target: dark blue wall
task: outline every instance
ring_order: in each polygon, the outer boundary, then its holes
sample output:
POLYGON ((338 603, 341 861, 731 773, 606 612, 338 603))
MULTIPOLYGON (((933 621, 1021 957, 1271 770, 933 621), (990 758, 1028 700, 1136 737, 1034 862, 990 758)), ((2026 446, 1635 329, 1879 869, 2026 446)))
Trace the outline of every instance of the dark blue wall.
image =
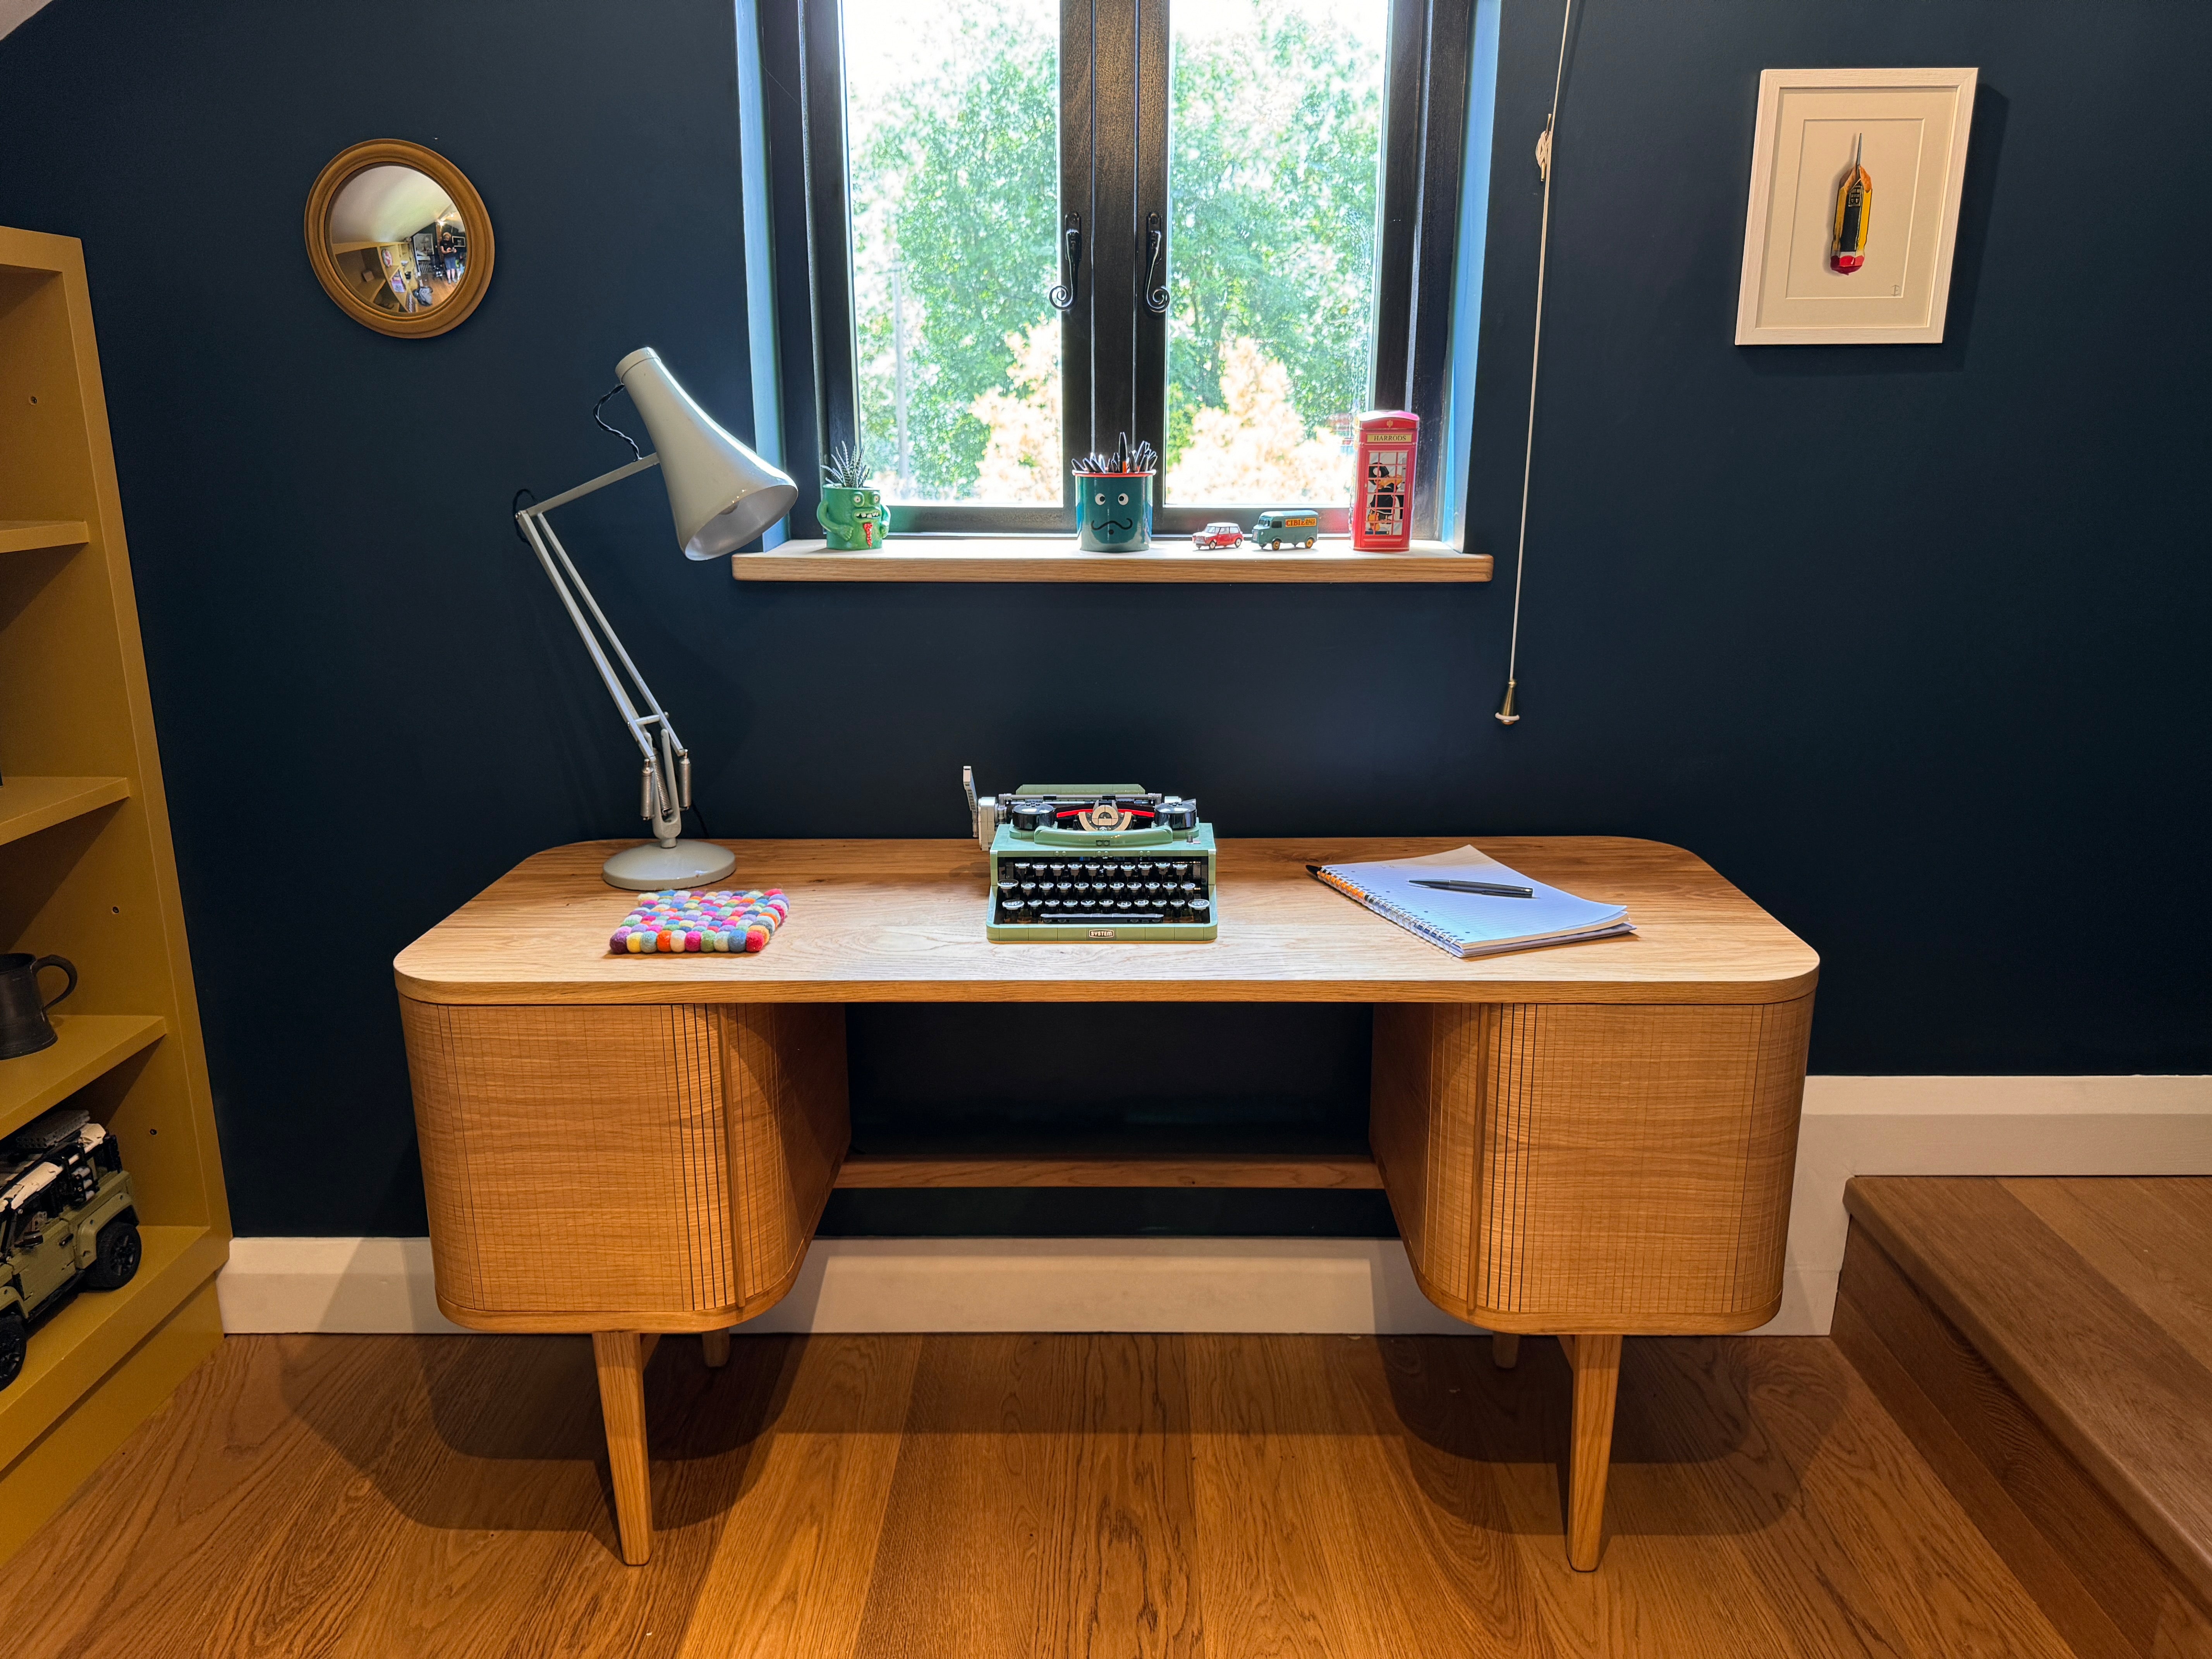
MULTIPOLYGON (((1813 1064, 1820 1072, 2153 1072, 2212 1070, 2212 986, 2194 936, 2204 900, 2207 542, 2193 485, 2205 466, 2203 144, 2190 110, 2212 12, 2039 0, 1647 6, 1590 0, 1578 24, 1561 131, 1517 728, 1497 726, 1510 584, 1484 589, 747 587, 669 556, 660 494, 643 483, 576 508, 570 541, 704 763, 698 792, 720 835, 957 835, 957 774, 1130 775, 1200 794, 1225 833, 1604 831, 1689 845, 1819 948, 1825 963, 1813 1064), (1730 344, 1757 77, 1762 66, 1978 64, 1982 71, 1947 343, 1939 347, 1740 349, 1730 344), (1127 671, 1115 691, 1008 678, 1005 658, 1110 644, 1127 671)), ((420 1231, 423 1217, 388 963, 398 948, 524 855, 552 842, 630 831, 631 760, 594 680, 505 514, 518 485, 550 494, 624 458, 585 417, 621 353, 648 342, 734 430, 750 431, 732 17, 716 1, 456 0, 421 37, 354 9, 237 1, 58 0, 0 44, 0 221, 84 239, 235 1220, 242 1233, 420 1231), (432 143, 469 173, 495 216, 498 269, 480 313, 435 342, 392 342, 346 321, 315 286, 299 246, 301 202, 324 160, 352 141, 388 135, 432 143)), ((1076 1087, 1082 1122, 1269 1118, 1285 1137, 1357 1129, 1364 1021, 1333 1016, 1285 1032, 1231 1011, 1071 1031, 1016 1009, 939 1025, 898 1010, 855 1015, 856 1108, 882 1136, 960 1112, 939 1067, 970 1054, 983 1097, 1018 1068, 1076 1087), (1127 1057, 1139 1080, 1119 1095, 1094 1079, 1127 1057)), ((1506 0, 1471 544, 1511 553, 1538 198, 1529 151, 1548 98, 1559 13, 1551 0, 1506 0)), ((932 1231, 953 1211, 884 1224, 932 1231)))

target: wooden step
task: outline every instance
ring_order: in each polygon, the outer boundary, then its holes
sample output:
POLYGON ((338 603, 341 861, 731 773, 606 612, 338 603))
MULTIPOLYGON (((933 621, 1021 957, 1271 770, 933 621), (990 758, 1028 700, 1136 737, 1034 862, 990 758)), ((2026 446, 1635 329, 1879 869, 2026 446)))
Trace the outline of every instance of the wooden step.
POLYGON ((1860 1178, 1845 1189, 1851 1223, 1833 1335, 2060 1630, 2084 1656, 2212 1655, 2212 1178, 2097 1179, 1860 1178))

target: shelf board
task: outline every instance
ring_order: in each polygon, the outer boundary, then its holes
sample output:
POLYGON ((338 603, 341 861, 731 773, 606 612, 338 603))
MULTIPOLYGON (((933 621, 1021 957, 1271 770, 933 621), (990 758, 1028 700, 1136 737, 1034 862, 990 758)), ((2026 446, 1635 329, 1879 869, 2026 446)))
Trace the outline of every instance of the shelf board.
POLYGON ((129 798, 129 779, 119 777, 15 776, 0 783, 0 845, 40 832, 69 819, 129 798))
POLYGON ((1170 538, 1140 553, 1095 553, 1078 549, 1070 537, 897 537, 879 550, 828 551, 821 540, 787 542, 769 551, 732 555, 732 574, 740 581, 1123 582, 1382 583, 1488 582, 1493 574, 1492 555, 1462 553, 1440 542, 1416 542, 1407 553, 1374 553, 1354 550, 1345 538, 1324 538, 1313 551, 1195 550, 1186 538, 1170 538))
POLYGON ((79 520, 0 520, 0 554, 82 545, 90 539, 88 523, 79 520))
POLYGON ((1379 1189, 1382 1182, 1371 1157, 1303 1154, 1206 1154, 1176 1157, 1078 1156, 1063 1158, 879 1154, 847 1157, 834 1182, 838 1188, 1089 1187, 1124 1188, 1230 1188, 1379 1189))
POLYGON ((33 1328, 24 1369, 0 1396, 0 1468, 4 1468, 64 1416, 149 1334, 202 1287, 228 1257, 228 1240, 204 1226, 141 1226, 143 1250, 141 1268, 128 1285, 113 1291, 83 1291, 33 1328))
POLYGON ((162 1037, 167 1030, 162 1017, 149 1015, 51 1015, 58 1041, 35 1054, 0 1060, 0 1135, 11 1132, 162 1037))

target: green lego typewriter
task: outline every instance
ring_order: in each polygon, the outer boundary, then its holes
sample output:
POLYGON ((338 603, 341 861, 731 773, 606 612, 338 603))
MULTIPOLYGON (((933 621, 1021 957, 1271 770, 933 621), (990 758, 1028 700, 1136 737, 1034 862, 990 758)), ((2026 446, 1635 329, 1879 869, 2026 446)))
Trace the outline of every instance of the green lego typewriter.
POLYGON ((978 843, 989 858, 991 885, 986 919, 987 938, 1000 942, 1214 940, 1218 930, 1213 907, 1215 845, 1212 825, 1200 822, 1196 801, 1127 784, 1027 784, 1010 795, 977 797, 971 769, 963 768, 963 784, 978 843))

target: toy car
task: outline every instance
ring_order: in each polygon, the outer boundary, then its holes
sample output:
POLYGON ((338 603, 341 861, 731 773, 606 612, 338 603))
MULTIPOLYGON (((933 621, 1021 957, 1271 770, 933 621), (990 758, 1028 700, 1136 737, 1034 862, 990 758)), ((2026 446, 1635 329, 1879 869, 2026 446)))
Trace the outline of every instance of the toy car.
POLYGON ((1194 549, 1205 550, 1232 548, 1240 545, 1243 539, 1243 532, 1240 525, 1233 521, 1219 521, 1207 524, 1201 531, 1194 533, 1192 539, 1194 549))
POLYGON ((54 1108, 0 1143, 0 1389, 15 1381, 25 1361, 28 1322, 76 1287, 114 1290, 131 1281, 143 1255, 131 1176, 122 1169, 118 1142, 82 1109, 54 1108))
POLYGON ((1316 544, 1318 530, 1318 512, 1310 507, 1271 509, 1260 514, 1250 536, 1255 544, 1277 550, 1286 544, 1310 549, 1316 544))

